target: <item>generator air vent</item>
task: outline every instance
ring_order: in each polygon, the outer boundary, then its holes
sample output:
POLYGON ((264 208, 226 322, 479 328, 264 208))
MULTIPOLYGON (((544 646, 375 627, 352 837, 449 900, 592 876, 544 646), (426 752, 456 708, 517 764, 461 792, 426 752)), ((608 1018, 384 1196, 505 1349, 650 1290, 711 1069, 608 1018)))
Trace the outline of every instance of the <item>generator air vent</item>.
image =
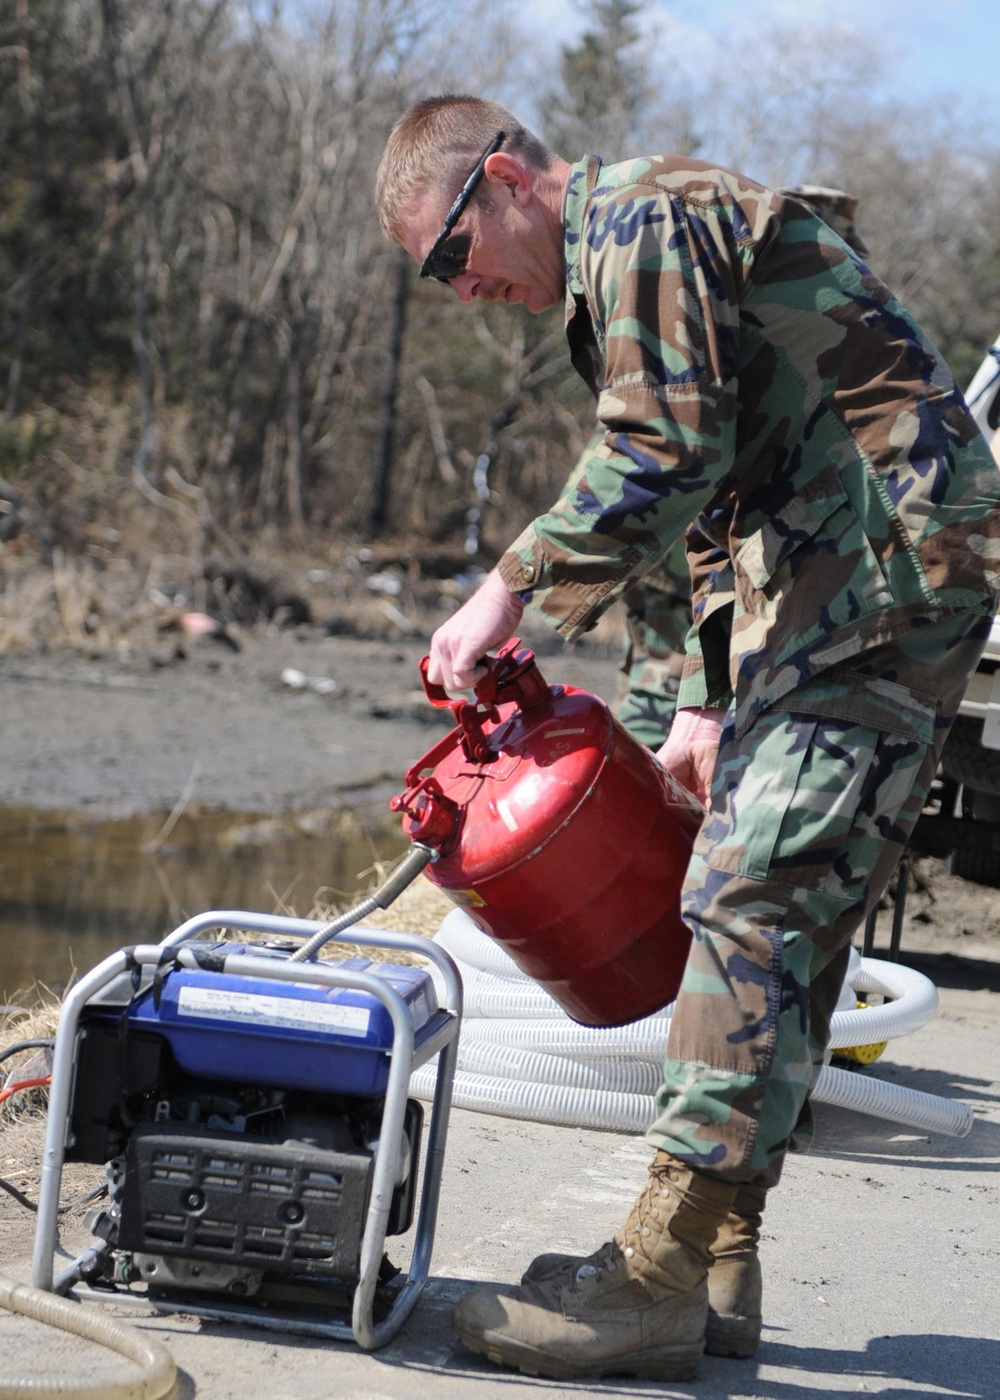
POLYGON ((192 1259, 320 1277, 356 1279, 359 1248, 369 1193, 372 1158, 367 1152, 335 1153, 295 1143, 272 1143, 242 1135, 220 1152, 218 1132, 155 1122, 136 1128, 128 1144, 119 1247, 147 1254, 177 1254, 192 1259))

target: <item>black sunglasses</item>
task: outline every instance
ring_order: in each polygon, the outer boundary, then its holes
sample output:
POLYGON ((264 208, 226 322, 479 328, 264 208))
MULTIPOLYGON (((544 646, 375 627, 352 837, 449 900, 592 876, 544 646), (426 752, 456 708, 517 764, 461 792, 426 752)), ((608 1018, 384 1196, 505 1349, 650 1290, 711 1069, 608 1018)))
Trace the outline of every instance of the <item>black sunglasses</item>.
POLYGON ((506 132, 499 131, 483 153, 453 203, 446 217, 440 233, 419 268, 419 278, 431 277, 446 283, 464 271, 471 242, 470 235, 460 235, 450 238, 452 230, 463 213, 483 176, 486 159, 499 149, 506 137, 506 132))

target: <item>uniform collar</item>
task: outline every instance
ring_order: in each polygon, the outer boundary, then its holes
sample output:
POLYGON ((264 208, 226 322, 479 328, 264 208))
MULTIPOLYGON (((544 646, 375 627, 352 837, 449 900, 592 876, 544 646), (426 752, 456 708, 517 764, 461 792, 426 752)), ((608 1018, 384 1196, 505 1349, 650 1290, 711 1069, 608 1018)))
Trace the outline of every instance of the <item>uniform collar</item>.
POLYGON ((577 298, 585 294, 580 268, 580 251, 584 234, 584 222, 587 202, 596 183, 602 163, 599 157, 589 154, 572 166, 567 182, 564 209, 564 250, 567 286, 567 320, 571 317, 577 298))
POLYGON ((567 287, 565 309, 565 329, 573 365, 596 397, 603 377, 601 358, 586 297, 581 268, 581 254, 587 205, 601 168, 601 159, 595 156, 586 156, 572 167, 567 183, 564 207, 564 250, 567 287))

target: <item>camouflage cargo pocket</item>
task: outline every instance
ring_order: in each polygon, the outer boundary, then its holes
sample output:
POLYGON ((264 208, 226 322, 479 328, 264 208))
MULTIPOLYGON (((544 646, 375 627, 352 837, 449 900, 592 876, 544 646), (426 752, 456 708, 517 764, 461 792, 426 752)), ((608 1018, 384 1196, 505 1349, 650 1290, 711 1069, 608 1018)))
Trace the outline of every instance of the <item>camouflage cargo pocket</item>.
POLYGON ((887 839, 892 839, 900 818, 918 815, 906 811, 929 747, 915 738, 895 735, 837 718, 772 711, 762 716, 742 740, 723 745, 716 774, 713 810, 700 835, 708 864, 718 870, 823 893, 848 902, 859 897, 887 839))

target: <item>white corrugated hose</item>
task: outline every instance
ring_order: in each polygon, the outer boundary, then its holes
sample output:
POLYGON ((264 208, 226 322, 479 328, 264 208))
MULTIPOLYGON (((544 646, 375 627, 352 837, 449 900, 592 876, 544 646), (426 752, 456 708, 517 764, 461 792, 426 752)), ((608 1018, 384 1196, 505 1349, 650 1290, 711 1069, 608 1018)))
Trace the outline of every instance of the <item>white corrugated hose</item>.
MULTIPOLYGON (((445 918, 435 939, 458 963, 466 993, 453 1100, 455 1106, 524 1120, 641 1134, 655 1117, 654 1094, 659 1085, 672 1006, 625 1027, 593 1030, 571 1020, 543 988, 529 979, 497 943, 486 936, 464 911, 456 908, 445 918)), ((832 1017, 831 1049, 874 1046, 921 1029, 936 1013, 939 998, 934 984, 922 974, 898 964, 859 956, 854 952, 839 1010, 832 1017), (883 1004, 856 1009, 856 1001, 873 992, 886 998, 883 1004)), ((813 1087, 813 1099, 927 1131, 962 1137, 971 1130, 974 1115, 966 1104, 826 1064, 813 1087)), ((428 1100, 433 1096, 436 1068, 432 1063, 416 1070, 410 1085, 415 1096, 428 1100)))

